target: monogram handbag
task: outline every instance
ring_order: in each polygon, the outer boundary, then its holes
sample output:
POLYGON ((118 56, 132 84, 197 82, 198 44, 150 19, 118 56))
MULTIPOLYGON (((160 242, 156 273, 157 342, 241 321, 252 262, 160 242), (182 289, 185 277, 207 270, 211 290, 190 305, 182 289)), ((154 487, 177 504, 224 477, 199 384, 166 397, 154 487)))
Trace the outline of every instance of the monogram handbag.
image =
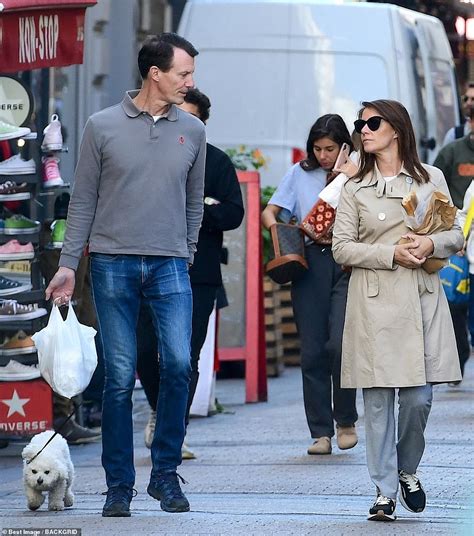
POLYGON ((304 233, 311 239, 320 244, 331 244, 332 238, 332 232, 336 216, 336 210, 320 198, 315 204, 301 223, 301 227, 304 233))
POLYGON ((302 276, 308 268, 304 251, 304 238, 301 229, 295 225, 276 223, 270 227, 273 249, 273 254, 271 260, 265 265, 265 270, 269 277, 277 283, 281 284, 296 280, 302 276))

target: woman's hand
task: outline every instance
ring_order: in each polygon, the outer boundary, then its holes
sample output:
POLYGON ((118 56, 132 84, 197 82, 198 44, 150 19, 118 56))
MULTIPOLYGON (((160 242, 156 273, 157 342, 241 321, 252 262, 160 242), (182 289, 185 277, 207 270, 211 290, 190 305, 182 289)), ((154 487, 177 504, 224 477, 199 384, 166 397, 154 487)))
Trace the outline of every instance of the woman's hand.
POLYGON ((352 160, 348 159, 345 163, 332 170, 336 171, 336 172, 345 174, 348 178, 350 178, 356 174, 358 170, 358 167, 352 160))
POLYGON ((412 248, 418 248, 418 242, 409 242, 411 243, 397 245, 395 246, 394 261, 397 264, 403 267, 411 269, 419 268, 423 263, 427 259, 425 258, 418 259, 412 252, 412 248))
POLYGON ((418 235, 409 233, 401 237, 412 241, 410 245, 411 245, 410 251, 413 255, 419 259, 425 259, 429 257, 433 253, 434 249, 434 245, 432 240, 428 236, 422 235, 418 235))

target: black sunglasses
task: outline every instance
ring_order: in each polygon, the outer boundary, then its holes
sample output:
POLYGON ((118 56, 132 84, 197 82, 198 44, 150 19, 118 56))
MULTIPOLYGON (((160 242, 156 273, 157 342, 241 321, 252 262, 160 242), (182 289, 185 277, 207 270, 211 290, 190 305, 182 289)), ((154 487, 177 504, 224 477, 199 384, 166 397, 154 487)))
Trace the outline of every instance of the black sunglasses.
POLYGON ((354 127, 356 131, 356 132, 361 133, 365 125, 369 126, 368 127, 371 131, 375 131, 379 129, 381 122, 384 118, 380 116, 373 116, 367 120, 359 119, 355 121, 354 122, 354 127))

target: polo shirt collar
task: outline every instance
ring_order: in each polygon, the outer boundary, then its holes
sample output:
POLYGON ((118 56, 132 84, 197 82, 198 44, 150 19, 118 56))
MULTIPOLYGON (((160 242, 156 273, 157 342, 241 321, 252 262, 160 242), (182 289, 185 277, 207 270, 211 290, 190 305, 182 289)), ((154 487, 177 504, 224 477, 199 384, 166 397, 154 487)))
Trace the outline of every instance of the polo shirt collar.
MULTIPOLYGON (((130 91, 126 91, 123 99, 121 104, 125 112, 129 117, 133 118, 137 117, 142 114, 143 111, 138 108, 135 104, 132 99, 138 95, 139 90, 132 90, 130 91)), ((171 104, 167 112, 161 116, 161 117, 166 119, 170 121, 176 121, 178 118, 178 109, 175 104, 171 104)))

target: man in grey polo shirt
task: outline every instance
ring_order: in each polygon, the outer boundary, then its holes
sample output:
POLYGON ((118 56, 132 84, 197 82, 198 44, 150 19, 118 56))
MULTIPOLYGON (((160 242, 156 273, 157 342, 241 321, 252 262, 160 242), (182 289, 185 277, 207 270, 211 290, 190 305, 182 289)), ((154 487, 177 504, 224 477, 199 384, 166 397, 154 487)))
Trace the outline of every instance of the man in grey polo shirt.
POLYGON ((85 245, 89 241, 93 293, 104 350, 105 376, 102 423, 103 452, 102 457, 108 489, 102 515, 106 517, 128 517, 135 479, 133 459, 132 402, 136 363, 136 327, 141 301, 148 302, 157 334, 160 359, 160 392, 157 409, 157 426, 151 450, 152 468, 148 494, 160 501, 162 509, 171 512, 189 511, 189 504, 180 487, 176 470, 181 461, 181 448, 185 433, 185 417, 190 376, 190 347, 192 300, 188 269, 192 263, 203 212, 203 193, 206 139, 203 122, 177 108, 193 84, 194 58, 198 53, 190 43, 176 34, 167 33, 147 40, 139 52, 138 63, 143 82, 141 90, 127 92, 121 103, 91 116, 85 126, 68 215, 67 230, 58 270, 46 291, 46 295, 63 304, 71 299, 75 282, 75 272, 85 245))

